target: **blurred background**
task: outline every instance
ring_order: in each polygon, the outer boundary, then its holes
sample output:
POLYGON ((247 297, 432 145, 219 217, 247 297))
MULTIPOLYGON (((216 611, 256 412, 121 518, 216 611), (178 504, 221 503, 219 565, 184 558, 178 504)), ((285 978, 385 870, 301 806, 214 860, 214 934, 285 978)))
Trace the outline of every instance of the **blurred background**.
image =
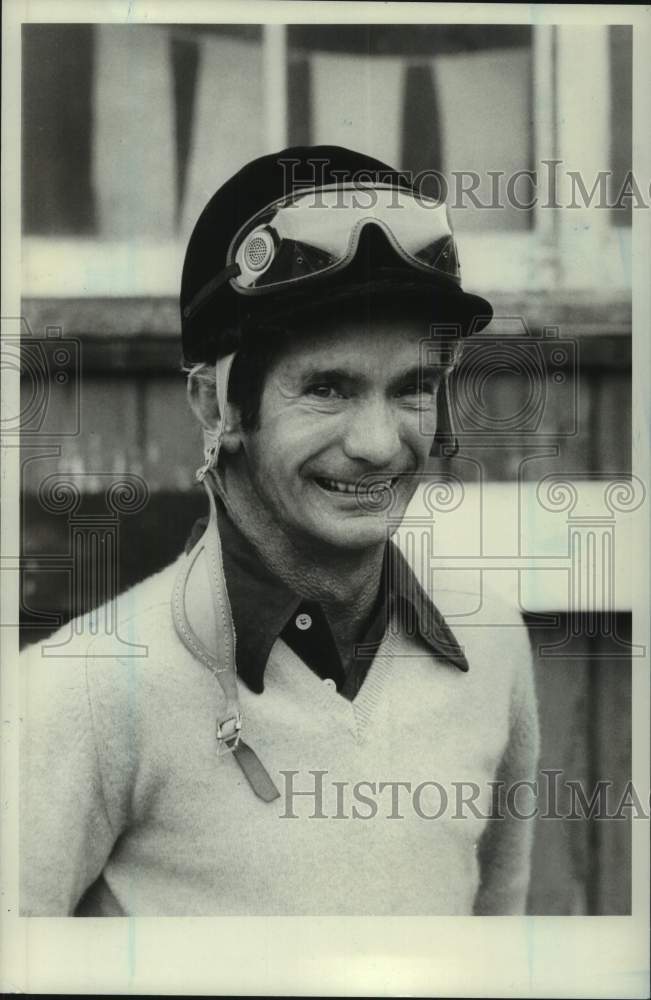
MULTIPOLYGON (((579 172, 589 192, 599 171, 608 171, 607 193, 614 202, 631 166, 631 28, 626 26, 476 25, 196 25, 35 24, 23 26, 22 320, 22 454, 23 526, 22 641, 42 639, 68 619, 170 562, 179 552, 205 501, 193 478, 201 457, 200 436, 184 404, 177 299, 183 255, 194 221, 216 188, 248 160, 291 144, 338 144, 362 150, 406 171, 435 170, 448 178, 453 192, 460 171, 475 171, 482 180, 475 194, 486 204, 497 173, 537 172, 538 192, 525 180, 516 190, 522 202, 538 193, 537 206, 480 208, 468 198, 452 211, 466 288, 486 294, 496 309, 489 335, 467 350, 458 377, 456 415, 462 446, 458 458, 436 460, 432 470, 465 498, 429 510, 450 573, 462 555, 481 574, 495 557, 512 556, 515 572, 490 564, 525 612, 535 653, 543 736, 541 768, 559 768, 574 781, 611 780, 616 804, 631 771, 630 525, 608 488, 630 474, 631 212, 627 199, 618 207, 583 206, 566 173, 579 172), (133 502, 116 505, 110 483, 132 476, 133 502), (571 555, 594 552, 601 570, 588 579, 571 555), (560 482, 575 500, 560 504, 555 488, 560 482), (557 160, 556 198, 548 183, 557 160), (72 481, 74 498, 57 488, 72 481)), ((625 820, 568 820, 538 822, 529 910, 537 914, 626 913, 631 909, 630 823, 625 820)))

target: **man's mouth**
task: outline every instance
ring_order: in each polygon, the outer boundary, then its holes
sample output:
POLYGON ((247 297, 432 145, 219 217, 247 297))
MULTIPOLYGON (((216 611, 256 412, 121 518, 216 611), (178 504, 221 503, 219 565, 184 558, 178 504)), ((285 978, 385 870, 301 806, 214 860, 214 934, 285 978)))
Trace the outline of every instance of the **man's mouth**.
POLYGON ((399 477, 396 476, 383 479, 376 479, 370 480, 366 479, 362 482, 349 482, 319 477, 315 477, 315 482, 323 489, 329 492, 358 496, 376 492, 383 489, 389 490, 395 486, 399 477))

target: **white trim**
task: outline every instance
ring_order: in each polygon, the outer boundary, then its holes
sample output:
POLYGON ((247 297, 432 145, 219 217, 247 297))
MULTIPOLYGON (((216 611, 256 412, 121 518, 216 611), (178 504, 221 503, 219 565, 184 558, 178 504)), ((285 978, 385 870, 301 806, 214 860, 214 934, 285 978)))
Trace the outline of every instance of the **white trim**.
MULTIPOLYGON (((178 295, 185 245, 181 240, 106 241, 97 239, 66 237, 24 237, 22 243, 22 297, 75 298, 144 296, 161 297, 178 295)), ((558 284, 551 280, 554 272, 541 263, 541 240, 536 231, 512 233, 462 233, 458 239, 464 287, 471 291, 487 293, 502 290, 509 292, 553 292, 559 290, 558 284)), ((608 225, 603 254, 610 259, 610 277, 599 285, 592 271, 588 271, 581 283, 574 286, 566 279, 563 288, 590 289, 606 303, 613 293, 630 291, 631 228, 608 225)))
POLYGON ((77 238, 25 237, 22 242, 22 293, 24 297, 90 297, 161 296, 178 295, 185 245, 179 241, 105 241, 77 238))
MULTIPOLYGON (((178 294, 185 245, 180 241, 109 241, 89 238, 25 237, 22 244, 22 293, 24 297, 72 298, 76 297, 173 296, 178 294)), ((537 242, 534 233, 464 233, 459 238, 464 284, 467 288, 487 291, 503 288, 513 292, 540 288, 535 250, 537 242)))

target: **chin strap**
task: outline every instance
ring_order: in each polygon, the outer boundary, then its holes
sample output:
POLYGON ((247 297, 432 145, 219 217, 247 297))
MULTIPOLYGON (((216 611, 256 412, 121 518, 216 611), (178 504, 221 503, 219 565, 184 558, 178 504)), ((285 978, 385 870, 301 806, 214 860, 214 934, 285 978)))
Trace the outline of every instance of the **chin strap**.
POLYGON ((235 637, 230 606, 226 589, 214 493, 207 479, 203 479, 210 505, 210 520, 205 534, 212 602, 215 616, 218 657, 212 669, 215 676, 221 687, 226 702, 216 725, 216 736, 219 756, 232 753, 252 789, 259 798, 266 802, 274 801, 280 794, 269 774, 251 747, 241 739, 242 719, 239 701, 235 654, 235 637))
POLYGON ((217 473, 217 465, 221 441, 225 424, 228 380, 234 354, 218 361, 216 368, 216 388, 219 413, 218 425, 214 430, 204 431, 204 464, 197 472, 197 479, 204 483, 210 504, 210 516, 207 529, 182 566, 175 583, 172 600, 173 619, 179 636, 196 658, 211 670, 218 682, 224 697, 224 705, 215 725, 218 755, 232 754, 256 795, 265 802, 271 802, 280 796, 278 789, 255 753, 241 738, 242 722, 237 679, 235 652, 235 635, 225 579, 215 500, 215 490, 221 497, 224 492, 217 473), (185 594, 189 575, 199 555, 205 551, 215 623, 215 653, 209 651, 190 629, 185 612, 185 594))

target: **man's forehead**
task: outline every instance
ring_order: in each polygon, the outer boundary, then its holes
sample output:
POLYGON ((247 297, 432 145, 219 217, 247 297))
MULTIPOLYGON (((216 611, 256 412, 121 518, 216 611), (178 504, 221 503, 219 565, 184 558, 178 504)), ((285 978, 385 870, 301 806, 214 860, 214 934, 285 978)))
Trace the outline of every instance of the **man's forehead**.
POLYGON ((406 344, 401 348, 386 354, 382 352, 366 352, 348 349, 333 350, 325 348, 304 351, 286 356, 278 366, 278 374, 281 379, 304 379, 319 375, 339 375, 353 379, 378 378, 388 382, 403 375, 419 372, 427 373, 442 371, 450 365, 451 352, 438 349, 421 351, 418 346, 406 344))
POLYGON ((356 324, 344 323, 339 326, 317 327, 309 331, 303 330, 289 341, 282 360, 283 368, 295 370, 313 367, 335 367, 343 364, 363 368, 373 366, 381 356, 384 364, 393 360, 401 364, 437 366, 449 364, 452 352, 451 345, 439 337, 432 337, 427 324, 410 322, 398 323, 356 324))

